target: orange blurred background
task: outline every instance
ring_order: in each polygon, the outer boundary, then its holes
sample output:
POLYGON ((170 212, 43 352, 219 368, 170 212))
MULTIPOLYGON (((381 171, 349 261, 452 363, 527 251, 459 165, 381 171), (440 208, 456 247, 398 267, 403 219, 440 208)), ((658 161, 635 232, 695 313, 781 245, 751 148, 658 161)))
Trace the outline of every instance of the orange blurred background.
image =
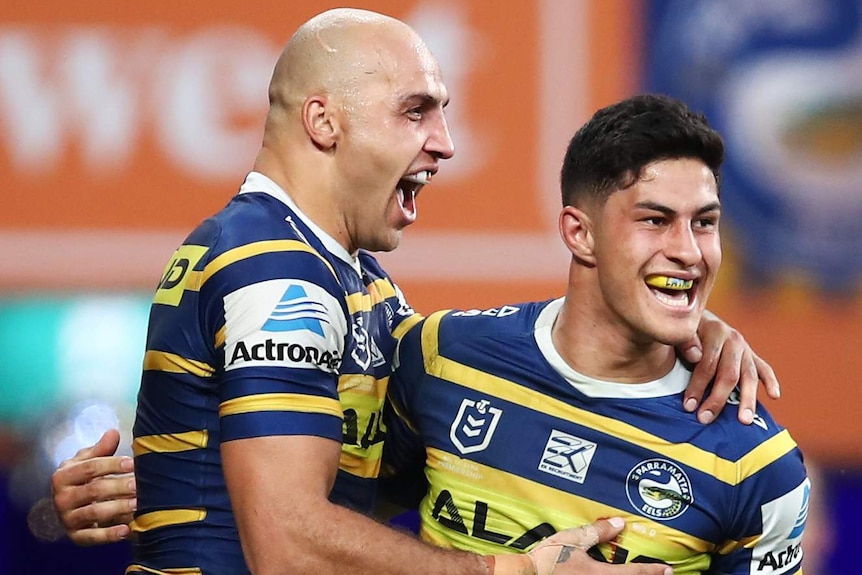
MULTIPOLYGON (((51 1, 0 5, 0 175, 4 208, 0 213, 0 288, 5 294, 150 291, 174 247, 198 221, 219 209, 231 197, 250 167, 260 139, 270 69, 285 39, 303 20, 336 3, 257 1, 252 10, 244 3, 208 2, 204 12, 196 5, 162 0, 117 6, 93 0, 51 1)), ((567 259, 556 235, 557 173, 567 139, 594 109, 639 90, 641 3, 622 0, 595 2, 439 2, 368 0, 362 6, 406 19, 422 34, 439 57, 452 98, 449 114, 458 152, 421 196, 421 219, 407 234, 399 251, 379 256, 418 310, 426 312, 445 307, 478 307, 557 296, 563 292, 567 259)), ((792 278, 768 293, 753 291, 734 269, 732 238, 725 238, 728 262, 710 307, 738 328, 775 368, 783 385, 783 399, 768 405, 808 453, 837 464, 862 464, 862 451, 854 444, 862 434, 862 419, 854 414, 862 396, 854 379, 862 370, 862 308, 858 298, 832 302, 792 278)))

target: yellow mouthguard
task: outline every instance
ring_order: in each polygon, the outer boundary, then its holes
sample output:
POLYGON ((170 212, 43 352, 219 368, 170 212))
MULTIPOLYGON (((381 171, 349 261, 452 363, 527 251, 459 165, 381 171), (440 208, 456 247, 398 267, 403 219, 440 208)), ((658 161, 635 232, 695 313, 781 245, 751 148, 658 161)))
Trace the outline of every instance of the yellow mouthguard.
POLYGON ((655 275, 647 278, 646 283, 652 286, 665 289, 678 290, 686 290, 691 288, 693 284, 693 280, 685 280, 678 278, 661 275, 655 275))

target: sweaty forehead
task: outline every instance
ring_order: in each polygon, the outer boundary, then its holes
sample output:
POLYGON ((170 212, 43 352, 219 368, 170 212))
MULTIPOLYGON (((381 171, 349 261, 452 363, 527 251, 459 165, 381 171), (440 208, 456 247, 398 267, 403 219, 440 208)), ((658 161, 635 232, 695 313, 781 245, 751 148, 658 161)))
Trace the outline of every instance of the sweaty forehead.
POLYGON ((375 46, 373 55, 366 60, 367 67, 365 71, 369 79, 379 81, 395 92, 403 94, 422 93, 439 100, 445 100, 447 96, 439 64, 431 52, 421 40, 416 39, 412 41, 396 41, 392 42, 382 41, 375 46))

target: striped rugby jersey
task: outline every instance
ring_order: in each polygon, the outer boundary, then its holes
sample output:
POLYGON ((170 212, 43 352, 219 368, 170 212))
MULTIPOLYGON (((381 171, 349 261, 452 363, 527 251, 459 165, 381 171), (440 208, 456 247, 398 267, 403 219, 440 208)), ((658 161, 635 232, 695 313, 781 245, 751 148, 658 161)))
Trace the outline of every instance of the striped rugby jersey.
POLYGON ((576 373, 564 362, 551 343, 551 329, 563 300, 479 310, 433 313, 402 339, 396 357, 396 370, 389 387, 388 436, 384 455, 395 467, 419 456, 430 486, 420 505, 420 535, 430 543, 485 553, 522 552, 553 532, 611 516, 623 516, 628 524, 615 541, 590 550, 594 557, 613 563, 666 562, 679 574, 697 573, 769 575, 800 572, 802 533, 807 513, 809 485, 799 449, 788 433, 759 405, 755 423, 747 427, 736 420, 736 408, 726 408, 713 424, 704 426, 682 408, 682 393, 692 375, 680 362, 661 380, 636 385, 604 382, 576 373))
POLYGON ((397 337, 420 320, 373 257, 361 251, 356 259, 307 219, 279 187, 261 174, 251 172, 238 193, 225 208, 194 230, 171 258, 153 300, 134 431, 138 508, 132 528, 137 537, 131 573, 235 574, 247 572, 221 468, 220 443, 257 436, 312 435, 343 441, 340 467, 331 500, 367 513, 373 508, 382 449, 381 412, 397 337))

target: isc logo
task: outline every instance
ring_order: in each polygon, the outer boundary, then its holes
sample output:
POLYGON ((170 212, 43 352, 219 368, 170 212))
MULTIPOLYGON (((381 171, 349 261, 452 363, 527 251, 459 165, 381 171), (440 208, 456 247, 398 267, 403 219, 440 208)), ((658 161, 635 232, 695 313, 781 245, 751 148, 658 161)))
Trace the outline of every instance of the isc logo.
POLYGON ((200 286, 195 282, 190 286, 190 278, 197 278, 200 274, 193 272, 194 268, 207 252, 209 248, 205 246, 182 245, 174 254, 164 271, 154 298, 154 303, 175 306, 179 304, 186 288, 197 290, 200 286))
POLYGON ((492 308, 485 310, 474 309, 462 311, 458 311, 451 314, 454 317, 462 316, 465 317, 470 317, 482 315, 482 316, 499 317, 505 317, 519 311, 519 307, 505 305, 499 308, 492 308))

